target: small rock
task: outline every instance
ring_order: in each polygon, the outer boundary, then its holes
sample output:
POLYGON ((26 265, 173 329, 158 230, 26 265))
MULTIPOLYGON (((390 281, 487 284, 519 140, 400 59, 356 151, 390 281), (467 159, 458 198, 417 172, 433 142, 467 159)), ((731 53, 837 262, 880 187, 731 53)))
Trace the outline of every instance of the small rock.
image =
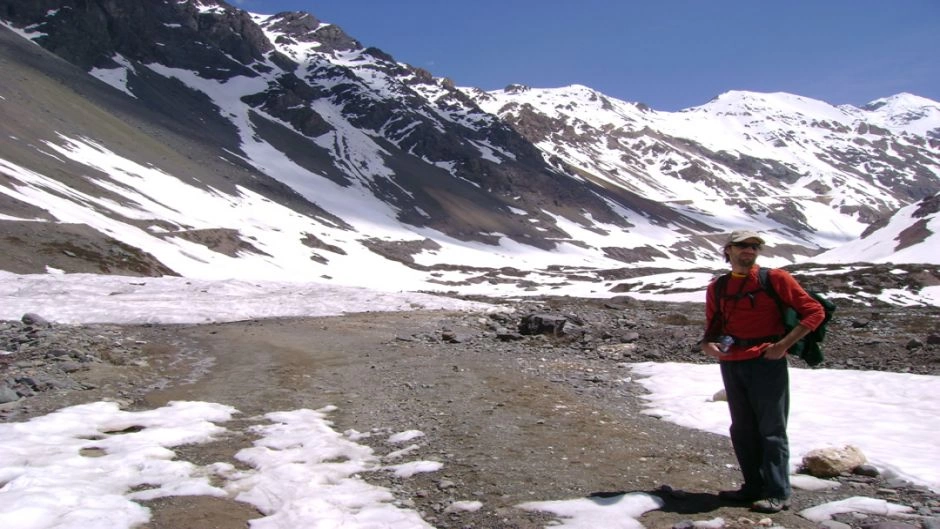
POLYGON ((63 349, 58 348, 56 349, 52 349, 47 352, 46 356, 50 358, 60 358, 70 356, 70 351, 63 349))
POLYGON ((880 471, 872 465, 868 464, 862 464, 853 469, 853 473, 857 475, 865 476, 870 477, 877 477, 880 475, 880 471))
POLYGON ((441 337, 442 341, 448 343, 458 344, 466 342, 468 338, 467 336, 464 336, 452 331, 443 331, 441 337))
POLYGON ((885 487, 893 489, 905 488, 910 486, 911 484, 910 482, 902 478, 891 478, 884 483, 885 487))
POLYGON ((926 518, 922 520, 923 529, 940 529, 940 517, 929 517, 931 518, 926 518))
POLYGON ((3 404, 19 400, 20 396, 19 394, 4 383, 0 383, 0 404, 3 404))
POLYGON ((497 331, 496 335, 499 340, 504 342, 524 340, 526 338, 521 334, 504 330, 500 331, 497 331))
POLYGON ((832 520, 825 520, 819 523, 820 529, 851 529, 850 525, 838 521, 832 520))
POLYGON ((47 327, 51 325, 49 322, 42 317, 34 313, 26 313, 21 317, 21 322, 27 325, 31 325, 47 327))
POLYGON ((687 315, 679 313, 674 313, 665 316, 662 321, 668 325, 685 326, 691 325, 687 315))
POLYGON ((633 343, 640 339, 639 333, 635 332, 627 332, 620 336, 621 343, 633 343))
POLYGON ((65 362, 60 365, 60 369, 66 373, 72 373, 83 370, 84 366, 76 362, 70 362, 65 362))

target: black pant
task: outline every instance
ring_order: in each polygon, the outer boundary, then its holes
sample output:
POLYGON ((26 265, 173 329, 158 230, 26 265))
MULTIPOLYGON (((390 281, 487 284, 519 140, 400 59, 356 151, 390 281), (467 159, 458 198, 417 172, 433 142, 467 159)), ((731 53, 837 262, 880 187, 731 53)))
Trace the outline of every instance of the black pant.
POLYGON ((730 435, 735 453, 744 477, 744 488, 750 493, 770 498, 789 498, 791 491, 789 479, 789 449, 786 429, 789 405, 788 365, 786 357, 778 360, 767 360, 760 358, 744 361, 725 361, 720 364, 731 417, 730 435))

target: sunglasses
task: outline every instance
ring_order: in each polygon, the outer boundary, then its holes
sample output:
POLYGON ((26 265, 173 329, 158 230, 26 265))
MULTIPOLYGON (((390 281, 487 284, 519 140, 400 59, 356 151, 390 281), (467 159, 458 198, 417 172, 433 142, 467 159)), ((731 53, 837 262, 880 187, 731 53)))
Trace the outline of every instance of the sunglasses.
POLYGON ((757 251, 761 250, 763 244, 759 243, 736 242, 731 245, 741 249, 748 248, 757 251))

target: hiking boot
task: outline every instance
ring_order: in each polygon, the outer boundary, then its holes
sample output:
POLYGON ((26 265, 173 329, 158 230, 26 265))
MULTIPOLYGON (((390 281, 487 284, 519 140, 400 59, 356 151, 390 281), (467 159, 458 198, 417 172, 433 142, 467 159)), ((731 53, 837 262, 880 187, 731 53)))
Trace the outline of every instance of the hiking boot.
POLYGON ((751 505, 751 510, 755 512, 771 514, 780 512, 780 511, 789 509, 790 505, 790 501, 785 498, 766 498, 755 502, 751 505))
POLYGON ((724 501, 744 503, 751 502, 760 499, 760 493, 742 487, 741 489, 720 491, 718 495, 719 499, 724 501))

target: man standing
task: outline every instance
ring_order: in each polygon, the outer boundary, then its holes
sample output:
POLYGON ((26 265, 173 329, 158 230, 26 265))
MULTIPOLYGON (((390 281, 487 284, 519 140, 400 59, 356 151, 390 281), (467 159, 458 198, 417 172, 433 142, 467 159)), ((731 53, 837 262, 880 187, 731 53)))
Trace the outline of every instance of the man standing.
POLYGON ((751 510, 772 514, 789 508, 791 491, 789 479, 789 450, 786 430, 789 404, 788 363, 786 357, 788 349, 824 321, 824 308, 809 295, 788 272, 777 269, 771 269, 768 278, 783 304, 793 308, 801 317, 798 325, 786 334, 779 305, 760 285, 756 260, 764 244, 763 238, 755 231, 734 231, 729 236, 723 249, 725 260, 731 264, 730 278, 710 283, 706 297, 706 336, 702 343, 702 351, 719 360, 731 417, 730 438, 745 481, 739 489, 719 492, 719 497, 729 501, 752 503, 751 510))

